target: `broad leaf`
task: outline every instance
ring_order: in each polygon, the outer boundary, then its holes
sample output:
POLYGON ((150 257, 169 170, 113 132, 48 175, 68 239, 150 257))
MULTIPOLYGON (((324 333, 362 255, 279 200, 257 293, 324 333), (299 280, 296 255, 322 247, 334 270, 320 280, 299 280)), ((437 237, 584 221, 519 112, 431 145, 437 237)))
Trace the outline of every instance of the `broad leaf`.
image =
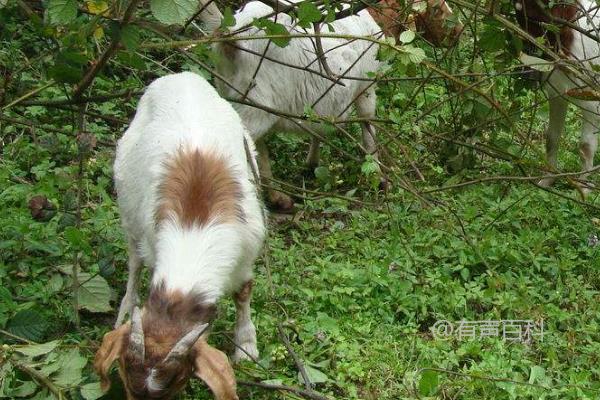
POLYGON ((531 370, 529 379, 529 383, 532 384, 538 384, 542 383, 542 382, 545 377, 545 370, 543 367, 539 366, 535 366, 531 367, 531 370))
POLYGON ((121 36, 120 38, 121 42, 127 49, 131 51, 136 49, 139 45, 140 39, 140 35, 139 30, 137 27, 130 25, 126 25, 120 32, 121 36))
POLYGON ((49 0, 48 5, 48 15, 51 23, 56 24, 66 24, 72 22, 76 18, 77 14, 77 0, 49 0))
POLYGON ((8 323, 7 330, 17 336, 34 341, 38 341, 42 339, 45 332, 48 326, 48 321, 40 314, 33 310, 29 309, 27 310, 23 310, 17 313, 8 323))
POLYGON ((221 24, 221 28, 224 29, 235 26, 236 22, 235 18, 232 11, 231 7, 226 7, 223 13, 223 19, 221 24))
POLYGON ((79 384, 82 379, 82 370, 87 363, 87 359, 80 354, 77 348, 69 349, 66 353, 61 354, 57 361, 59 367, 55 374, 51 376, 52 380, 57 384, 61 386, 71 386, 79 384))
POLYGON ((419 391, 422 395, 426 396, 430 396, 435 393, 438 385, 438 373, 435 371, 427 370, 422 373, 421 378, 419 382, 419 391))
POLYGON ((30 397, 37 389, 37 385, 32 381, 24 381, 19 385, 11 389, 9 394, 11 399, 12 398, 30 397))
MULTIPOLYGON (((260 28, 264 29, 267 35, 289 35, 289 33, 284 25, 277 23, 267 19, 260 19, 255 21, 255 25, 260 28)), ((291 38, 287 37, 283 37, 281 38, 273 38, 271 39, 274 44, 280 47, 286 47, 289 43, 291 38)))
POLYGON ((527 66, 535 70, 543 72, 550 72, 554 67, 553 63, 524 53, 521 53, 519 58, 522 63, 527 66))
POLYGON ((56 340, 50 342, 39 344, 30 345, 14 347, 15 351, 19 353, 23 354, 29 357, 34 358, 48 353, 55 349, 60 341, 56 340))
POLYGON ((82 397, 86 400, 95 400, 103 396, 103 392, 98 381, 82 385, 80 389, 82 397))
POLYGON ((193 16, 197 9, 198 3, 197 1, 189 0, 150 0, 150 6, 151 10, 156 19, 165 24, 183 24, 188 19, 193 16))
POLYGON ((322 17, 321 12, 317 6, 311 1, 304 1, 299 5, 297 10, 299 22, 300 26, 304 27, 308 27, 312 23, 320 21, 322 17))
POLYGON ((413 41, 415 37, 415 32, 411 30, 407 30, 403 32, 402 32, 399 37, 400 42, 407 44, 413 41))
MULTIPOLYGON (((329 381, 328 377, 324 373, 317 369, 308 365, 305 363, 304 367, 307 375, 307 377, 310 381, 310 383, 323 383, 329 381)), ((305 383, 302 374, 298 373, 298 378, 300 382, 304 384, 305 383)))
POLYGON ((111 294, 111 290, 105 279, 98 275, 92 276, 91 274, 84 272, 79 272, 78 276, 80 284, 78 300, 79 300, 79 309, 86 309, 92 312, 109 312, 112 308, 110 304, 111 294))

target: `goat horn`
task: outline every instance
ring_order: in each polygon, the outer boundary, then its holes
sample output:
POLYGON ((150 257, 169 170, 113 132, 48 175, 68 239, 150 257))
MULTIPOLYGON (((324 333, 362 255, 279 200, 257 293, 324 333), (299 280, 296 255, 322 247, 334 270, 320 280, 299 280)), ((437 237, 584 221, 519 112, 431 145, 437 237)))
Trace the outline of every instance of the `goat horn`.
POLYGON ((179 340, 165 358, 163 362, 167 363, 173 360, 181 358, 187 355, 192 347, 203 333, 205 332, 209 325, 208 323, 199 323, 189 332, 179 340))
POLYGON ((141 310, 136 306, 133 311, 131 318, 131 329, 129 343, 129 349, 132 354, 136 356, 137 359, 143 363, 145 355, 144 334, 143 330, 142 321, 141 310))

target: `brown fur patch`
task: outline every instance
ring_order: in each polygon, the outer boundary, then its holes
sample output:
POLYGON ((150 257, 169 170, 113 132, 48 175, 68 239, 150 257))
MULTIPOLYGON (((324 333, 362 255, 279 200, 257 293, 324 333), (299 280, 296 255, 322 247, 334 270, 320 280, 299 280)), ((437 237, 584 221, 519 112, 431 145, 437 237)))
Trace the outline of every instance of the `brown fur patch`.
MULTIPOLYGON (((462 26, 458 25, 453 27, 449 26, 448 20, 452 14, 444 0, 416 0, 413 2, 427 1, 424 11, 415 15, 415 21, 417 28, 422 34, 424 38, 437 46, 442 46, 448 44, 453 44, 458 35, 462 32, 462 26)), ((400 33, 408 29, 410 8, 402 7, 397 0, 381 0, 376 7, 371 7, 367 9, 373 18, 382 28, 383 33, 388 37, 393 37, 398 41, 400 33)))
POLYGON ((120 327, 104 335, 102 343, 95 356, 93 367, 101 379, 101 387, 103 391, 106 391, 110 386, 109 372, 112 365, 122 354, 127 344, 130 328, 130 324, 125 324, 120 327))
POLYGON ((160 202, 156 214, 157 223, 174 215, 183 226, 190 227, 195 224, 204 225, 216 218, 219 222, 230 222, 236 219, 244 221, 243 212, 239 206, 240 200, 243 196, 239 182, 232 176, 232 172, 224 158, 209 153, 181 148, 176 155, 167 161, 165 167, 166 172, 159 189, 160 202))
POLYGON ((552 2, 554 6, 550 7, 550 0, 514 0, 515 4, 521 4, 520 11, 517 7, 517 19, 522 28, 526 30, 532 37, 544 37, 555 51, 561 51, 567 55, 572 54, 570 50, 574 39, 574 34, 573 29, 557 21, 555 19, 575 22, 577 16, 578 6, 575 1, 563 0, 557 0, 552 2), (559 27, 559 32, 554 32, 547 29, 543 24, 554 24, 559 27), (542 8, 539 3, 543 4, 542 8))
POLYGON ((367 9, 370 14, 377 24, 381 26, 383 32, 386 37, 392 37, 398 39, 400 33, 404 30, 405 23, 407 19, 408 13, 406 10, 402 10, 397 0, 380 0, 375 7, 370 7, 367 9))
POLYGON ((242 286, 234 295, 234 299, 236 303, 242 303, 246 302, 250 299, 252 292, 253 284, 253 280, 250 280, 245 283, 242 286))

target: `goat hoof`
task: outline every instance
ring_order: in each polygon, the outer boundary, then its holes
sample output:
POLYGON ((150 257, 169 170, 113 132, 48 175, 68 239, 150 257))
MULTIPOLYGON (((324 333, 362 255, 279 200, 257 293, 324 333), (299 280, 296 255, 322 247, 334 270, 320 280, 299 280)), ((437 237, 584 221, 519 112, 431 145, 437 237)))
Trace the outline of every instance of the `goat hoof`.
POLYGON ((311 167, 313 166, 306 165, 302 170, 302 175, 305 179, 310 180, 314 179, 316 177, 315 176, 314 172, 316 167, 311 167))
POLYGON ((294 207, 294 202, 291 197, 283 193, 279 192, 273 192, 269 197, 269 202, 272 209, 276 211, 284 213, 288 213, 292 211, 294 207))
POLYGON ((590 194, 591 194, 595 187, 591 182, 582 182, 579 186, 581 196, 583 200, 586 200, 590 194))
POLYGON ((391 182, 386 178, 382 178, 384 177, 380 178, 379 186, 379 190, 383 191, 384 192, 388 192, 391 188, 391 182))
POLYGON ((319 168, 319 160, 314 161, 316 160, 307 159, 305 165, 306 169, 309 171, 314 172, 314 171, 318 166, 319 168))
POLYGON ((232 357, 233 364, 237 364, 245 360, 252 361, 256 361, 259 357, 259 353, 257 348, 256 343, 245 343, 239 346, 242 348, 236 348, 236 349, 232 357))
POLYGON ((550 187, 554 184, 556 179, 554 178, 543 178, 545 179, 541 179, 538 183, 539 186, 546 188, 550 187))

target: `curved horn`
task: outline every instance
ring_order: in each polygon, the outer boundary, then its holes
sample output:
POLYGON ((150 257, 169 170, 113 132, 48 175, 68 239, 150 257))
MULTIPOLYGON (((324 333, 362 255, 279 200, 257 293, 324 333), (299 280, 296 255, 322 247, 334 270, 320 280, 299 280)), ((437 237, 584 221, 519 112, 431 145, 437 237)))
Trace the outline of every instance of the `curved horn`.
POLYGON ((189 332, 179 340, 165 358, 163 362, 167 363, 176 359, 179 359, 187 355, 192 347, 203 333, 205 332, 209 325, 208 323, 199 323, 189 332))
POLYGON ((137 360, 143 363, 145 355, 144 334, 143 330, 142 321, 141 310, 136 306, 133 311, 131 319, 131 329, 129 341, 129 350, 134 356, 135 354, 137 360))

